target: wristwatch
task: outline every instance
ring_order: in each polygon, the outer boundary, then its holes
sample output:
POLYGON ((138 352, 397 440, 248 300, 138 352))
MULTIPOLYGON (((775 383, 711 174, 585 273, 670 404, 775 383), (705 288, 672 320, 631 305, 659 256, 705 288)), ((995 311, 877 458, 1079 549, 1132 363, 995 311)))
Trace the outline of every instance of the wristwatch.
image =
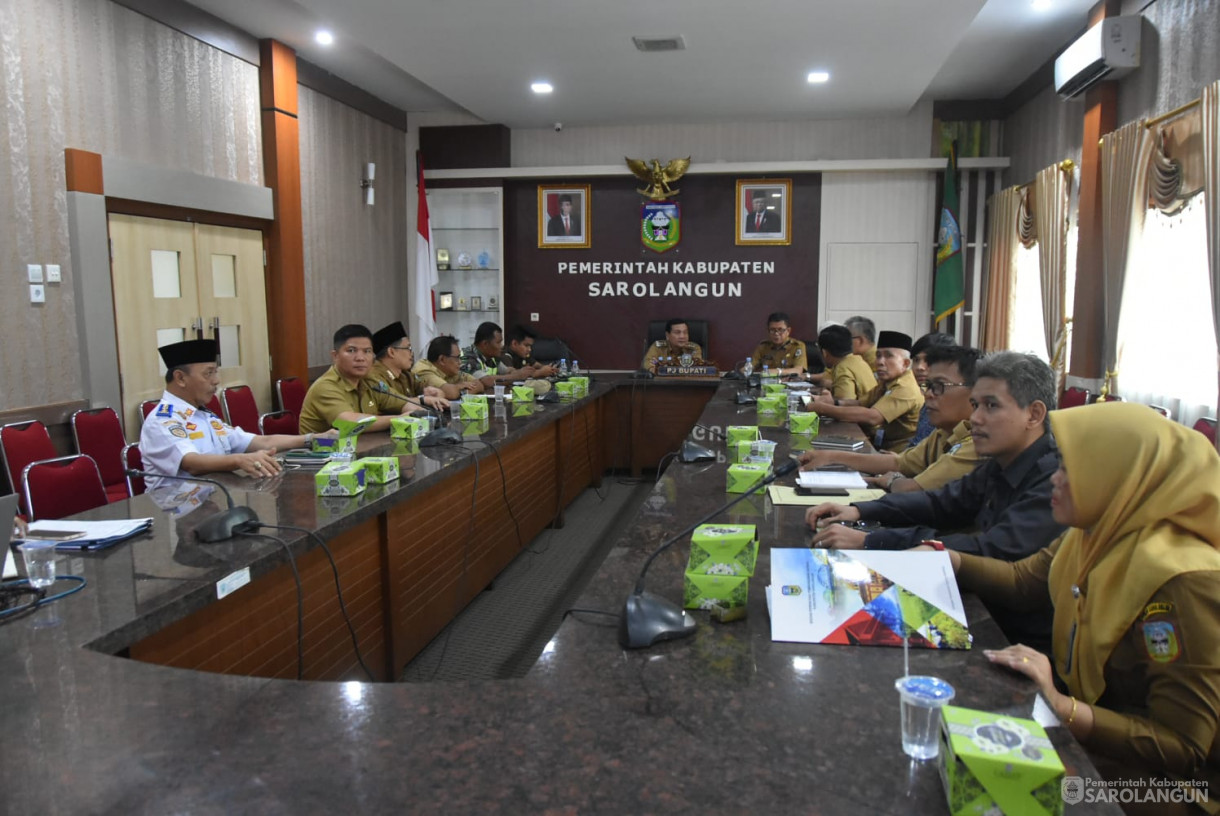
POLYGON ((895 472, 890 477, 886 484, 886 490, 888 491, 892 490, 893 484, 898 478, 902 478, 902 474, 895 472))
POLYGON ((306 447, 312 447, 314 439, 314 433, 307 433, 304 437, 306 447))

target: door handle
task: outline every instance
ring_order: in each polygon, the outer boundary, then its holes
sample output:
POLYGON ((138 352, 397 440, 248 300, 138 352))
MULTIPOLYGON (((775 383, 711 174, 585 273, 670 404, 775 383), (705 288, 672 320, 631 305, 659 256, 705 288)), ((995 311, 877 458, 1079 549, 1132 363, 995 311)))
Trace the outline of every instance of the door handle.
POLYGON ((198 317, 191 320, 190 331, 194 332, 196 336, 196 339, 203 339, 203 331, 202 318, 198 317))

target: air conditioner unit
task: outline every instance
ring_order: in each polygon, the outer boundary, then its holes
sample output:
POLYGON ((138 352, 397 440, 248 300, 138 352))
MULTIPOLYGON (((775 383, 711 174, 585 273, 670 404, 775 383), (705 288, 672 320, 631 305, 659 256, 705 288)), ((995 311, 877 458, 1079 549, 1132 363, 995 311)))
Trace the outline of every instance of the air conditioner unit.
POLYGON ((1140 39, 1142 18, 1138 16, 1119 16, 1103 19, 1068 47, 1055 61, 1055 90, 1062 98, 1071 98, 1077 96, 1102 79, 1116 79, 1138 67, 1140 60, 1140 39))

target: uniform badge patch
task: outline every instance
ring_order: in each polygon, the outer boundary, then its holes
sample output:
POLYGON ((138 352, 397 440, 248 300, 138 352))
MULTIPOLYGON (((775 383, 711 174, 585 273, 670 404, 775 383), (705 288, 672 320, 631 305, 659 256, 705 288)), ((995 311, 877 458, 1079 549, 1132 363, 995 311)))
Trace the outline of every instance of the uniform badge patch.
POLYGON ((1140 620, 1146 620, 1155 615, 1162 614, 1169 614, 1173 612, 1174 606, 1171 602, 1153 602, 1146 606, 1142 616, 1140 620))
POLYGON ((1160 663, 1169 663, 1175 661, 1180 655, 1179 640, 1174 625, 1168 621, 1156 621, 1143 623, 1143 631, 1145 644, 1149 657, 1153 660, 1160 663))
POLYGON ((186 430, 180 425, 175 424, 169 427, 169 432, 174 436, 180 438, 187 438, 188 434, 186 430))
POLYGON ((211 420, 210 424, 213 429, 217 431, 222 431, 223 427, 222 423, 218 420, 213 419, 215 420, 211 420))
POLYGON ((187 423, 185 427, 189 431, 195 431, 197 428, 196 424, 192 423, 187 423))
POLYGON ((189 433, 188 438, 193 440, 194 439, 200 439, 204 437, 203 432, 196 431, 189 433))
POLYGON ((169 418, 173 416, 173 406, 168 403, 160 403, 155 411, 155 415, 160 418, 169 418))
POLYGON ((957 453, 963 444, 959 442, 950 447, 947 453, 951 455, 957 453))

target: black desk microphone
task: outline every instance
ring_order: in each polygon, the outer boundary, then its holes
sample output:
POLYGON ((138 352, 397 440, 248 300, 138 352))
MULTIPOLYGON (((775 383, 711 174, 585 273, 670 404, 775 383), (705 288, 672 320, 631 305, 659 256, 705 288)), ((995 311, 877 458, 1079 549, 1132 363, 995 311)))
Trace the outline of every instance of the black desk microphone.
POLYGON ((129 476, 211 484, 219 488, 226 496, 228 509, 213 515, 194 529, 199 542, 213 543, 227 540, 240 533, 256 531, 261 524, 255 512, 247 506, 235 505, 231 495, 225 486, 217 480, 198 477, 183 477, 175 475, 157 474, 129 467, 125 472, 129 476))

